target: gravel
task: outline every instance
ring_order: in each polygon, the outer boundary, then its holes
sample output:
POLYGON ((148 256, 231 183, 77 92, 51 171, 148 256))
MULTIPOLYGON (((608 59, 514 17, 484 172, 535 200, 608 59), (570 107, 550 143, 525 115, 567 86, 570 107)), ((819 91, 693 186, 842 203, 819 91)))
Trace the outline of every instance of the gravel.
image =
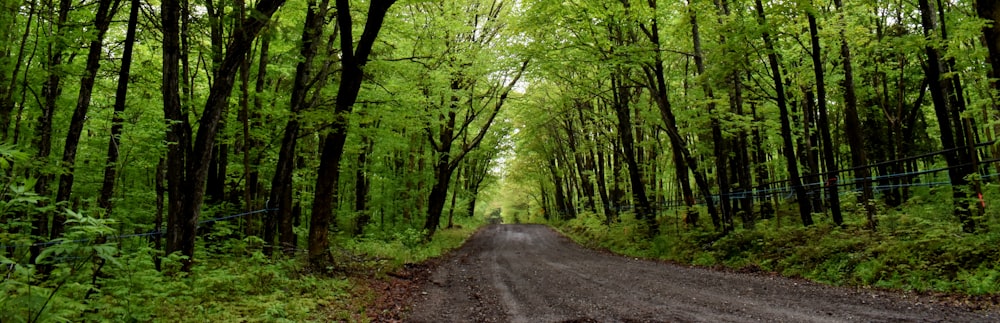
POLYGON ((1000 314, 994 311, 979 311, 931 302, 925 297, 871 290, 833 287, 761 273, 727 272, 617 256, 583 248, 548 227, 540 225, 492 225, 479 231, 463 246, 438 263, 412 292, 410 312, 400 314, 407 322, 999 322, 1000 314))

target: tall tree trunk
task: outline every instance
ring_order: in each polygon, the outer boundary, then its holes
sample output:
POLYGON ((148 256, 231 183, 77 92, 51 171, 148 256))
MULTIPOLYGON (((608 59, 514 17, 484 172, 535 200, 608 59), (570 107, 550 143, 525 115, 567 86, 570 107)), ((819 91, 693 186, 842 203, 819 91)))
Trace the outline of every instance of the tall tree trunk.
POLYGON ((304 26, 301 38, 300 56, 301 60, 297 64, 290 97, 289 107, 290 111, 289 118, 285 126, 274 174, 271 183, 270 200, 273 211, 269 212, 265 224, 265 242, 271 245, 274 241, 274 236, 278 236, 278 244, 285 254, 292 254, 296 251, 297 238, 294 233, 293 227, 293 173, 295 166, 297 140, 301 126, 299 119, 299 112, 309 107, 306 98, 313 78, 313 63, 318 51, 326 16, 329 9, 329 0, 324 0, 317 4, 315 0, 309 0, 307 6, 304 26))
MULTIPOLYGON (((458 189, 451 189, 452 193, 451 197, 450 202, 448 217, 448 222, 446 228, 450 229, 454 227, 453 216, 454 218, 455 206, 456 202, 459 191, 458 189)), ((463 171, 463 168, 459 167, 461 168, 457 168, 457 172, 454 176, 454 180, 457 182, 461 180, 463 171)))
MULTIPOLYGON (((587 166, 585 160, 585 154, 581 154, 580 148, 577 141, 577 134, 571 129, 567 129, 568 133, 568 139, 569 148, 571 152, 578 176, 583 196, 585 210, 592 212, 596 212, 596 206, 593 182, 588 175, 591 171, 587 166)), ((582 132, 586 130, 586 123, 583 116, 583 109, 582 102, 577 102, 574 104, 580 127, 579 131, 582 132)), ((573 119, 567 117, 566 122, 571 125, 575 123, 573 119)))
MULTIPOLYGON (((177 251, 185 250, 185 237, 190 236, 193 240, 193 232, 188 233, 182 214, 183 201, 186 200, 183 184, 186 173, 185 167, 186 163, 185 159, 190 148, 190 128, 186 116, 182 111, 180 95, 179 65, 181 56, 179 23, 180 19, 181 7, 179 0, 165 0, 161 2, 161 25, 163 36, 162 58, 163 64, 161 90, 163 102, 165 120, 167 126, 166 141, 168 146, 166 160, 167 194, 169 201, 167 212, 166 253, 171 253, 177 251)), ((193 253, 193 244, 190 249, 193 253)))
MULTIPOLYGON (((799 212, 803 225, 808 226, 813 224, 811 212, 812 210, 809 198, 802 184, 798 167, 791 130, 790 120, 778 57, 771 39, 769 32, 765 31, 762 34, 768 54, 768 60, 776 92, 777 102, 781 127, 781 134, 784 142, 783 151, 787 164, 790 180, 790 184, 796 195, 799 205, 799 212)), ((761 0, 755 0, 758 21, 762 26, 767 26, 767 20, 761 0)))
MULTIPOLYGON (((15 71, 16 65, 11 63, 10 56, 12 49, 17 42, 12 35, 17 25, 17 19, 20 15, 19 5, 12 1, 2 1, 0 4, 0 140, 6 141, 11 120, 11 116, 15 107, 13 99, 13 87, 7 86, 16 82, 17 72, 10 72, 15 71)), ((24 47, 23 41, 19 46, 24 47)))
MULTIPOLYGON (((720 193, 719 198, 721 209, 721 223, 716 223, 717 228, 721 224, 723 232, 734 228, 732 214, 730 206, 730 188, 729 179, 726 175, 727 167, 726 163, 728 153, 725 140, 722 135, 720 120, 721 112, 717 112, 713 90, 709 79, 705 74, 705 64, 701 44, 701 39, 697 17, 697 13, 693 8, 689 8, 690 20, 692 31, 692 39, 696 69, 699 77, 703 78, 702 82, 702 88, 709 102, 707 106, 707 112, 711 119, 711 137, 712 137, 717 179, 720 193)), ((710 197, 706 199, 706 203, 714 203, 710 197)))
MULTIPOLYGON (((850 147, 854 177, 862 179, 861 187, 863 192, 859 197, 859 202, 865 206, 869 229, 874 230, 877 226, 877 221, 874 216, 876 211, 875 206, 872 202, 874 195, 870 178, 870 171, 867 165, 867 154, 865 148, 865 142, 857 107, 858 106, 854 80, 852 55, 848 44, 844 27, 839 29, 839 34, 841 43, 840 52, 844 74, 842 85, 844 92, 844 98, 845 132, 848 138, 848 143, 850 147)), ((844 17, 845 11, 841 0, 834 0, 834 4, 841 13, 840 20, 842 24, 846 22, 844 17)))
POLYGON ((623 161, 623 154, 620 140, 614 138, 612 148, 613 153, 609 161, 611 165, 612 175, 612 189, 610 199, 613 204, 613 208, 617 214, 627 204, 625 192, 621 185, 624 181, 621 177, 623 173, 622 169, 623 161))
MULTIPOLYGON (((12 115, 16 105, 14 98, 16 91, 18 75, 26 57, 26 50, 28 46, 28 39, 31 34, 31 28, 36 17, 37 7, 36 1, 33 0, 24 4, 29 8, 23 30, 18 41, 14 37, 18 18, 23 16, 18 7, 21 5, 22 1, 9 1, 5 2, 6 7, 0 8, 6 16, 4 19, 7 23, 0 26, 4 32, 3 36, 0 40, 5 45, 0 45, 0 141, 8 142, 10 134, 10 126, 12 115), (14 44, 18 44, 16 57, 10 61, 10 53, 14 44)), ((19 112, 17 120, 21 118, 19 112)))
POLYGON ((340 82, 337 93, 332 131, 324 136, 320 165, 318 170, 309 233, 308 259, 315 265, 322 267, 327 263, 333 262, 328 251, 329 245, 328 231, 333 218, 333 202, 338 200, 338 186, 341 161, 348 128, 348 117, 360 91, 364 75, 362 68, 366 65, 374 43, 382 27, 385 16, 389 8, 394 4, 396 0, 374 0, 370 2, 365 27, 355 49, 354 45, 353 22, 348 0, 335 0, 338 11, 337 22, 340 33, 341 64, 342 68, 340 82))
POLYGON ((563 189, 563 181, 556 164, 555 158, 549 158, 549 170, 553 179, 556 208, 556 215, 561 219, 565 218, 565 215, 571 207, 566 201, 565 193, 563 189))
POLYGON ((246 127, 244 131, 246 142, 246 150, 245 162, 249 167, 247 171, 246 190, 246 196, 248 209, 256 208, 260 207, 261 192, 260 173, 259 169, 260 163, 263 156, 261 150, 264 144, 262 140, 256 137, 249 129, 259 129, 262 125, 261 111, 263 110, 265 98, 264 95, 267 77, 268 64, 270 63, 269 54, 270 45, 273 29, 267 29, 260 42, 260 54, 258 58, 258 66, 255 83, 254 94, 253 109, 245 112, 248 120, 244 125, 246 127))
POLYGON ((614 112, 617 118, 617 132, 622 146, 622 150, 628 171, 634 203, 636 218, 645 222, 648 228, 648 236, 653 237, 659 234, 659 228, 655 214, 652 210, 646 194, 642 173, 636 158, 631 117, 630 98, 630 93, 623 83, 624 77, 619 70, 618 73, 612 75, 612 86, 615 98, 614 112))
MULTIPOLYGON (((965 166, 963 171, 967 174, 976 174, 979 170, 978 161, 975 144, 977 140, 977 132, 972 118, 964 114, 966 107, 965 92, 955 57, 950 55, 944 62, 945 72, 942 76, 948 78, 947 84, 952 87, 945 90, 949 95, 953 126, 956 131, 955 135, 956 145, 963 148, 957 151, 959 158, 965 166)), ((937 8, 940 21, 941 38, 944 45, 942 51, 946 51, 949 38, 946 20, 944 1, 937 0, 937 8)), ((968 184, 974 196, 982 196, 981 182, 979 176, 974 176, 968 184)), ((976 203, 976 211, 972 216, 981 216, 984 210, 983 204, 976 203)))
MULTIPOLYGON (((488 175, 492 159, 497 154, 494 152, 480 158, 475 159, 468 163, 465 172, 465 191, 468 192, 470 198, 466 210, 467 216, 474 217, 475 215, 476 204, 481 185, 488 175)), ((543 199, 545 194, 543 193, 543 199)))
MULTIPOLYGON (((739 199, 738 206, 739 211, 735 211, 741 218, 746 228, 753 223, 753 204, 751 166, 749 155, 749 145, 747 132, 741 129, 738 133, 730 142, 732 162, 730 167, 733 171, 733 178, 742 192, 733 196, 733 198, 739 199)), ((731 91, 729 97, 731 112, 737 115, 743 115, 743 100, 741 73, 740 68, 734 68, 727 77, 726 81, 731 84, 731 91)), ((728 0, 715 0, 715 5, 720 14, 717 19, 720 25, 724 24, 723 18, 731 15, 728 0)), ((741 55, 728 48, 725 53, 730 57, 741 55)), ((720 38, 720 43, 724 45, 729 41, 724 33, 720 38)))
POLYGON ((843 224, 843 219, 840 207, 840 202, 838 190, 838 184, 839 174, 836 172, 837 168, 834 153, 834 147, 830 131, 825 83, 825 77, 822 59, 822 54, 815 11, 809 9, 808 14, 812 52, 812 59, 816 83, 819 118, 818 123, 823 146, 822 152, 825 166, 827 196, 833 221, 838 226, 843 224))
MULTIPOLYGON (((653 19, 651 26, 646 33, 655 48, 655 57, 653 65, 644 67, 648 86, 658 107, 669 137, 679 180, 686 205, 691 209, 695 203, 694 197, 689 188, 685 189, 685 185, 689 185, 687 173, 682 167, 686 166, 694 174, 696 184, 705 201, 714 226, 718 229, 722 229, 722 221, 715 206, 708 181, 704 171, 699 168, 697 161, 690 152, 684 139, 680 134, 667 92, 664 70, 664 65, 661 55, 661 44, 657 19, 653 19)), ((692 210, 686 217, 687 224, 697 225, 698 217, 697 212, 692 210)), ((652 9, 656 9, 656 1, 650 1, 649 4, 652 9)))
MULTIPOLYGON (((443 122, 439 132, 437 139, 430 138, 434 148, 433 152, 435 158, 434 171, 435 181, 428 198, 428 211, 424 229, 428 233, 428 237, 432 236, 440 224, 440 218, 446 199, 450 180, 454 169, 450 167, 452 163, 452 149, 455 138, 454 133, 456 129, 457 107, 454 105, 458 98, 454 98, 450 107, 445 116, 442 116, 443 122)), ((461 90, 458 86, 459 81, 452 82, 452 90, 455 91, 461 90)))
POLYGON ((991 67, 989 75, 991 79, 990 83, 995 91, 1000 91, 1000 61, 1000 1, 990 0, 976 0, 975 5, 978 16, 983 19, 990 20, 991 24, 983 26, 983 40, 989 53, 988 60, 991 67))
MULTIPOLYGON (((170 177, 174 180, 183 179, 182 189, 187 193, 183 197, 178 215, 170 214, 174 221, 168 231, 168 238, 167 254, 178 250, 188 257, 182 269, 189 271, 193 263, 196 228, 200 217, 201 207, 204 201, 207 177, 219 124, 233 88, 236 74, 246 55, 250 50, 253 41, 266 25, 275 11, 283 4, 285 0, 261 0, 256 7, 257 14, 248 16, 233 33, 233 38, 226 51, 225 57, 217 70, 218 74, 210 89, 199 124, 197 135, 194 139, 194 145, 186 156, 184 166, 173 162, 168 163, 168 174, 171 167, 183 166, 187 171, 184 177, 170 177)), ((171 114, 166 114, 169 120, 174 120, 171 114)), ((168 55, 165 43, 164 56, 168 55)), ((165 83, 164 92, 169 87, 165 83)), ((164 59, 166 68, 168 59, 164 59)), ((182 171, 174 170, 174 174, 182 171)), ((173 195, 170 200, 175 200, 173 195)))
MULTIPOLYGON (((357 217, 354 229, 354 235, 359 235, 363 233, 364 227, 371 221, 371 215, 367 205, 371 182, 368 176, 368 159, 372 151, 374 143, 370 135, 366 133, 368 128, 372 126, 369 122, 362 121, 361 126, 361 148, 357 160, 358 165, 355 176, 355 205, 354 209, 357 214, 357 217)), ((452 224, 449 218, 449 226, 452 224)))
POLYGON ((771 218, 776 212, 767 192, 770 178, 767 165, 768 155, 767 151, 764 146, 762 131, 764 120, 761 113, 757 113, 756 104, 751 101, 751 113, 755 125, 751 131, 752 143, 754 150, 752 156, 758 184, 756 189, 759 193, 756 198, 760 204, 760 214, 761 218, 766 219, 771 218))
MULTIPOLYGON (((941 74, 945 69, 940 53, 929 43, 924 50, 928 60, 926 70, 928 79, 931 83, 930 90, 936 116, 941 135, 942 148, 947 151, 945 158, 949 167, 948 172, 951 182, 954 213, 960 221, 965 232, 975 232, 975 223, 967 203, 963 186, 969 183, 964 177, 971 173, 965 164, 969 161, 962 159, 959 153, 961 149, 958 148, 961 143, 957 141, 951 112, 954 107, 950 106, 949 98, 951 94, 946 92, 952 88, 941 74)), ((936 27, 936 23, 934 13, 931 9, 928 0, 918 0, 921 13, 921 21, 925 37, 931 37, 936 27)))
MULTIPOLYGON (((463 141, 460 147, 452 154, 453 140, 455 140, 455 107, 449 110, 445 123, 442 127, 436 142, 431 138, 436 153, 435 172, 436 182, 431 191, 428 201, 428 212, 424 227, 427 240, 433 236, 440 222, 440 218, 446 198, 448 187, 452 173, 470 152, 478 147, 487 134, 491 126, 515 85, 523 75, 530 61, 524 61, 514 76, 505 84, 499 84, 489 93, 496 93, 497 97, 483 125, 475 136, 468 142, 463 141)), ((474 118, 467 118, 458 131, 467 131, 474 118)), ((452 90, 460 90, 458 84, 453 81, 452 90)))
MULTIPOLYGON (((72 2, 68 0, 60 0, 57 10, 57 20, 55 24, 56 32, 54 38, 48 46, 47 60, 45 65, 48 75, 42 86, 42 93, 43 101, 41 105, 41 112, 37 120, 35 137, 33 143, 36 149, 36 159, 41 162, 46 162, 51 154, 52 136, 52 124, 58 98, 61 93, 62 72, 64 43, 61 39, 66 33, 68 14, 72 2)), ((49 212, 39 212, 32 222, 32 235, 40 239, 47 239, 50 235, 49 212)), ((52 179, 53 175, 44 171, 38 171, 36 175, 35 192, 38 196, 47 197, 50 193, 49 183, 52 179)), ((33 245, 31 249, 31 260, 34 261, 41 252, 41 246, 33 245)))
POLYGON ((113 205, 111 201, 115 186, 120 148, 120 138, 123 131, 124 122, 123 115, 125 110, 131 66, 137 26, 139 8, 142 3, 138 0, 131 0, 128 23, 119 73, 114 105, 114 113, 112 119, 112 123, 101 191, 98 200, 98 205, 106 211, 107 216, 112 215, 113 205))
MULTIPOLYGON (((821 170, 819 157, 814 149, 818 150, 820 145, 819 140, 819 134, 816 133, 816 94, 808 87, 802 87, 803 96, 802 101, 802 117, 801 121, 803 133, 798 139, 798 152, 800 155, 800 161, 805 165, 807 170, 803 177, 807 191, 811 200, 811 205, 815 212, 824 212, 822 194, 822 186, 814 188, 809 186, 820 183, 820 174, 821 170)), ((797 123, 795 104, 793 102, 792 109, 792 122, 797 123)))
POLYGON ((605 220, 605 224, 610 225, 616 215, 612 207, 613 203, 610 198, 608 193, 607 182, 605 171, 606 165, 603 147, 599 144, 594 147, 591 153, 597 157, 595 157, 597 164, 595 168, 597 189, 601 200, 603 213, 605 220))

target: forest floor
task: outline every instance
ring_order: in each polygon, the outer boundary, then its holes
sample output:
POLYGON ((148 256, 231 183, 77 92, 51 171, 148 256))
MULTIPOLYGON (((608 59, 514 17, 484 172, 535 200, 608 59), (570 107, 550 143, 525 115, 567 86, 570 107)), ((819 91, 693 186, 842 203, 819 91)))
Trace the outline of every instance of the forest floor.
POLYGON ((796 322, 981 322, 1000 321, 998 310, 974 310, 970 307, 949 305, 939 297, 854 288, 832 287, 755 271, 731 272, 623 257, 584 248, 546 226, 538 225, 492 225, 484 228, 471 237, 463 247, 442 258, 404 268, 381 286, 376 286, 378 297, 376 307, 370 308, 367 317, 376 321, 439 322, 747 322, 751 321, 796 322))

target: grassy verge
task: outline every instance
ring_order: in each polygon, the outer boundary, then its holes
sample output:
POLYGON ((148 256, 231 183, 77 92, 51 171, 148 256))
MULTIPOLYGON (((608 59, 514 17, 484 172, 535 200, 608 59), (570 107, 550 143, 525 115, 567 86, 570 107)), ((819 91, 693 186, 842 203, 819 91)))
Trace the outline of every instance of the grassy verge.
POLYGON ((693 265, 769 271, 792 277, 799 277, 832 285, 860 286, 909 291, 955 293, 969 295, 995 295, 1000 293, 1000 229, 994 220, 982 219, 983 227, 975 234, 964 233, 946 213, 928 206, 920 208, 912 206, 899 211, 888 212, 879 216, 881 227, 875 232, 865 229, 862 222, 849 223, 844 227, 822 224, 806 228, 795 224, 778 225, 775 219, 758 221, 750 228, 741 228, 725 235, 699 228, 678 230, 663 228, 664 233, 652 239, 645 238, 640 233, 639 222, 627 217, 621 221, 608 226, 591 214, 555 225, 565 234, 585 246, 603 249, 628 256, 667 260, 693 265))
POLYGON ((91 258, 81 258, 74 263, 57 266, 50 279, 38 285, 20 283, 34 275, 29 267, 7 276, 22 275, 23 279, 14 276, 0 282, 0 322, 61 321, 226 322, 326 322, 337 321, 366 322, 368 309, 377 301, 378 293, 373 286, 388 280, 386 273, 395 271, 409 263, 418 263, 441 255, 461 245, 483 223, 473 219, 461 219, 459 227, 439 230, 432 241, 424 242, 420 231, 391 228, 357 238, 337 235, 332 242, 335 264, 328 269, 309 268, 303 258, 282 259, 264 256, 254 245, 253 238, 200 243, 196 257, 198 261, 190 274, 179 273, 179 259, 171 258, 163 259, 163 271, 158 271, 153 264, 152 251, 147 247, 111 258, 110 262, 99 264, 91 258), (98 275, 93 274, 95 268, 101 268, 98 275))

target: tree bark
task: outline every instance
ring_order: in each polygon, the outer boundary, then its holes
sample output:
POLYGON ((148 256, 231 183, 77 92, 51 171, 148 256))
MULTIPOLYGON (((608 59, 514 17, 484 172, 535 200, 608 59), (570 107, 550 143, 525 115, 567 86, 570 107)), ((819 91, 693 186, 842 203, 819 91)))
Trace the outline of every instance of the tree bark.
POLYGON ((983 19, 990 20, 990 24, 983 27, 983 40, 989 52, 988 61, 991 67, 989 75, 991 79, 990 83, 995 91, 1000 91, 1000 61, 1000 2, 992 0, 976 0, 975 6, 978 16, 983 19))
POLYGON ((836 171, 838 168, 835 160, 833 143, 830 132, 825 83, 825 75, 821 55, 822 55, 818 30, 818 26, 814 10, 809 10, 808 15, 812 52, 812 59, 816 83, 819 118, 818 124, 823 145, 822 153, 826 169, 825 182, 830 209, 834 223, 839 226, 843 224, 843 219, 840 207, 840 202, 838 190, 838 185, 839 175, 836 171))
POLYGON ((635 153, 630 104, 630 93, 623 83, 624 77, 619 72, 612 75, 612 86, 615 98, 614 110, 617 118, 617 131, 622 147, 622 151, 628 168, 629 180, 633 194, 635 215, 638 220, 644 221, 648 228, 647 236, 653 237, 659 234, 659 228, 655 214, 651 208, 646 194, 642 171, 639 167, 635 153))
MULTIPOLYGON (((967 164, 969 160, 963 160, 959 154, 961 142, 956 141, 956 133, 953 127, 952 107, 948 98, 951 94, 946 92, 952 88, 947 84, 948 80, 942 77, 942 72, 945 70, 941 55, 936 48, 929 44, 925 48, 925 54, 928 60, 926 70, 928 79, 931 83, 930 90, 935 113, 938 119, 942 148, 947 151, 944 156, 949 167, 948 172, 951 182, 954 213, 962 224, 963 231, 970 232, 975 232, 975 222, 966 201, 966 195, 962 186, 967 185, 966 175, 970 174, 967 164)), ((925 37, 931 37, 936 27, 936 20, 929 4, 928 0, 918 0, 921 13, 921 22, 925 37)))
MULTIPOLYGON (((789 181, 794 191, 799 204, 799 211, 801 220, 804 226, 809 226, 813 224, 810 201, 801 181, 791 130, 790 120, 778 57, 771 39, 769 32, 765 31, 762 34, 768 54, 768 60, 776 92, 776 99, 779 110, 779 115, 781 126, 781 133, 784 145, 783 152, 786 159, 789 176, 789 181)), ((762 25, 767 25, 766 15, 761 0, 755 0, 758 22, 762 25)))
MULTIPOLYGON (((266 25, 275 11, 283 4, 285 0, 260 0, 255 9, 256 13, 248 16, 233 33, 233 38, 226 51, 225 57, 219 67, 216 79, 212 85, 199 124, 197 135, 183 165, 174 162, 168 163, 168 174, 171 167, 183 166, 187 171, 183 177, 170 177, 174 180, 183 179, 182 189, 186 192, 181 202, 179 215, 171 214, 171 218, 175 218, 172 226, 168 229, 168 237, 174 238, 168 240, 167 253, 179 251, 187 257, 182 270, 189 271, 193 263, 195 236, 205 195, 206 183, 208 172, 219 124, 235 82, 235 76, 245 56, 250 50, 253 41, 266 25)), ((164 56, 168 53, 165 45, 164 56)), ((166 69, 168 59, 164 59, 166 69)), ((164 91, 169 87, 164 84, 164 91)), ((175 169, 173 173, 181 173, 175 169)), ((174 120, 168 115, 168 120, 174 120)))
MULTIPOLYGON (((667 92, 664 70, 664 65, 661 55, 661 41, 659 35, 659 29, 657 20, 653 19, 650 30, 644 30, 647 36, 654 46, 654 64, 644 67, 648 87, 661 114, 674 156, 677 176, 681 186, 684 202, 690 208, 685 221, 690 225, 696 226, 698 222, 698 214, 693 209, 695 200, 688 181, 687 169, 691 170, 695 177, 696 184, 705 201, 714 226, 721 229, 722 221, 715 206, 707 177, 698 165, 697 161, 690 152, 684 139, 680 134, 667 92)), ((656 1, 650 1, 649 4, 652 9, 656 10, 656 1)))
POLYGON ((124 122, 123 115, 126 108, 128 85, 132 73, 130 73, 137 26, 139 9, 141 5, 140 0, 131 0, 128 23, 117 84, 112 121, 111 132, 108 144, 108 148, 101 191, 98 200, 98 205, 104 209, 108 218, 112 214, 113 206, 111 200, 114 192, 120 148, 120 138, 123 131, 124 122))
MULTIPOLYGON (((874 216, 876 211, 872 201, 874 194, 870 179, 870 171, 867 165, 867 155, 863 133, 857 107, 857 98, 854 79, 852 55, 848 44, 844 27, 839 30, 841 44, 840 51, 844 73, 842 84, 844 96, 845 132, 848 138, 848 143, 850 147, 854 177, 861 179, 862 193, 859 197, 859 202, 865 205, 869 229, 874 230, 877 226, 877 221, 874 216)), ((833 0, 837 10, 841 12, 840 22, 845 24, 844 11, 842 0, 833 0)))
POLYGON ((328 231, 333 218, 333 202, 338 200, 338 184, 340 173, 340 164, 343 154, 343 147, 346 140, 348 125, 348 117, 360 91, 364 75, 362 68, 366 65, 374 43, 382 27, 385 16, 389 8, 394 4, 396 0, 374 0, 370 2, 365 26, 355 50, 354 43, 353 25, 349 0, 335 0, 338 11, 337 24, 340 31, 341 59, 341 81, 338 87, 334 113, 334 121, 331 132, 324 136, 320 167, 317 173, 316 187, 310 222, 309 235, 308 257, 311 263, 321 268, 332 261, 329 251, 328 231))
POLYGON ((299 112, 308 108, 307 95, 310 89, 309 85, 316 76, 313 75, 313 63, 318 51, 326 16, 329 9, 329 0, 322 0, 318 5, 315 0, 309 0, 307 4, 307 8, 301 40, 300 54, 301 60, 297 64, 290 97, 289 107, 290 111, 289 118, 285 126, 275 170, 271 183, 270 200, 273 204, 269 206, 274 210, 269 212, 265 224, 265 242, 271 245, 274 241, 274 237, 278 235, 279 245, 285 254, 290 255, 295 253, 298 238, 294 235, 292 218, 293 204, 293 172, 295 167, 296 147, 300 129, 299 112))
MULTIPOLYGON (((179 64, 181 55, 179 26, 181 7, 179 0, 163 0, 160 8, 163 39, 162 57, 163 65, 161 90, 163 102, 165 120, 167 125, 166 140, 168 146, 166 160, 167 196, 169 200, 167 210, 166 254, 187 249, 183 242, 189 236, 193 241, 193 232, 189 233, 182 214, 182 210, 186 199, 183 187, 185 176, 186 157, 190 148, 190 128, 186 116, 182 111, 180 96, 179 64)), ((193 243, 190 248, 193 253, 193 243)))
MULTIPOLYGON (((697 17, 697 13, 693 8, 689 8, 690 20, 692 31, 692 41, 694 52, 694 59, 698 76, 702 78, 702 88, 709 102, 707 106, 707 112, 711 119, 711 135, 713 143, 713 151, 719 188, 719 200, 721 208, 721 222, 714 224, 725 232, 734 229, 733 220, 730 205, 730 184, 726 172, 727 168, 726 163, 728 153, 725 140, 722 135, 719 112, 716 111, 715 96, 709 79, 705 74, 705 64, 701 44, 701 39, 697 17)), ((710 197, 706 199, 706 203, 714 203, 710 197)))

